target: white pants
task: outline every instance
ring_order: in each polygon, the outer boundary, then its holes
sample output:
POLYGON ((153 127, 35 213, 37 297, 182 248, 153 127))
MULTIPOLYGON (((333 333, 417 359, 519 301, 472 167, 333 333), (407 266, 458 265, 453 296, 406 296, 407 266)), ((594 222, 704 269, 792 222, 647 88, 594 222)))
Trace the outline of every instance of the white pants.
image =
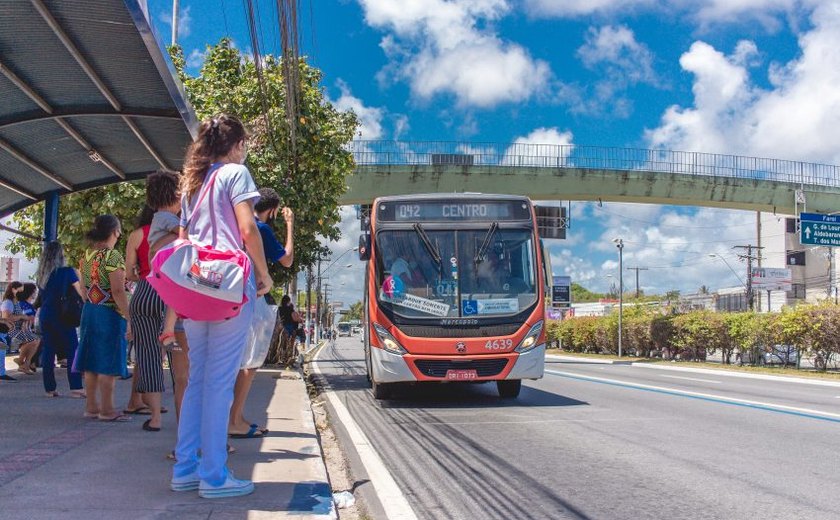
POLYGON ((186 477, 197 469, 200 479, 210 485, 217 486, 225 482, 228 472, 226 468, 228 423, 235 381, 238 373, 254 309, 255 292, 252 275, 249 285, 249 301, 238 316, 229 320, 215 322, 183 321, 188 341, 190 367, 189 378, 181 409, 176 450, 176 463, 173 470, 174 477, 186 477), (200 447, 202 457, 197 456, 200 447))

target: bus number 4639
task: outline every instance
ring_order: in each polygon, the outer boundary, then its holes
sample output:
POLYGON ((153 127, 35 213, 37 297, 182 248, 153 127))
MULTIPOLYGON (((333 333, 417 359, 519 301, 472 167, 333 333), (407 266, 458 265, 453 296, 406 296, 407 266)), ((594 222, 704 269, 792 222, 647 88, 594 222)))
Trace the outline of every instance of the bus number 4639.
POLYGON ((508 349, 512 347, 512 339, 498 339, 496 340, 488 340, 485 345, 485 349, 493 351, 500 350, 504 350, 508 349))

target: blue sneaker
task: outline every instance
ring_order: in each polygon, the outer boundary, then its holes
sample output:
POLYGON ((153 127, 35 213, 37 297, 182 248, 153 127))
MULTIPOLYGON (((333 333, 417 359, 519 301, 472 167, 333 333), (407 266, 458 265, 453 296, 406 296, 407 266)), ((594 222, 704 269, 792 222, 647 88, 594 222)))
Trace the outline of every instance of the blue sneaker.
POLYGON ((253 481, 236 479, 230 470, 225 482, 218 486, 212 486, 203 481, 199 485, 199 496, 203 498, 221 498, 243 496, 253 493, 254 489, 253 481))
POLYGON ((198 470, 196 469, 195 471, 183 477, 172 477, 170 485, 170 490, 178 492, 199 490, 200 484, 200 479, 198 475, 198 470))

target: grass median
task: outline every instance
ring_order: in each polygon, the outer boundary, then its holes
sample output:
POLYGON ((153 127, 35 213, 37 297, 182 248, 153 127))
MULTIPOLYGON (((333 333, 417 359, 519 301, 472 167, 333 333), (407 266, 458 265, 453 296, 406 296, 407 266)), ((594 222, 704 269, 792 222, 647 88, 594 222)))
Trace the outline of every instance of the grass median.
POLYGON ((765 374, 783 377, 795 377, 835 381, 840 381, 840 372, 836 371, 821 372, 811 369, 797 369, 793 367, 737 365, 707 362, 677 361, 627 356, 619 357, 615 355, 569 352, 556 349, 548 349, 546 354, 601 360, 619 360, 627 362, 634 362, 693 368, 698 368, 760 374, 765 374))

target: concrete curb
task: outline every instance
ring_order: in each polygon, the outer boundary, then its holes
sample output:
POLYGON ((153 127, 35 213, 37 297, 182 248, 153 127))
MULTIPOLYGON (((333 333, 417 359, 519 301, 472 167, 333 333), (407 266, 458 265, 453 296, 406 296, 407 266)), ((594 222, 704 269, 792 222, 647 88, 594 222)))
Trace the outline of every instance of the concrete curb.
POLYGON ((604 359, 604 360, 573 356, 548 354, 545 359, 552 360, 578 362, 576 363, 625 365, 660 370, 684 372, 718 376, 762 380, 840 388, 840 381, 832 381, 820 380, 790 376, 781 376, 766 374, 758 374, 715 369, 672 366, 639 362, 612 360, 604 359))
POLYGON ((568 361, 580 363, 597 364, 626 365, 630 365, 634 363, 631 361, 627 361, 608 359, 600 359, 581 357, 551 354, 547 354, 545 359, 563 361, 568 361))

